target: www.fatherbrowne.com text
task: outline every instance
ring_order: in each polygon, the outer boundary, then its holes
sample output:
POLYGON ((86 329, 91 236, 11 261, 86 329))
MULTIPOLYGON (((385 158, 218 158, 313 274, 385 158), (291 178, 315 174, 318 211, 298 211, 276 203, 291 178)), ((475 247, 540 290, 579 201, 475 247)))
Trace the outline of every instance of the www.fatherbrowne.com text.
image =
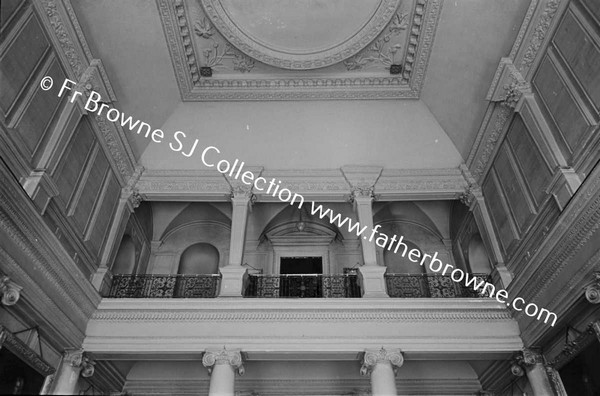
MULTIPOLYGON (((382 226, 378 225, 371 229, 367 226, 362 226, 348 217, 343 218, 341 214, 336 214, 330 209, 324 209, 322 205, 311 202, 311 215, 316 215, 321 219, 327 218, 329 222, 340 228, 346 226, 348 231, 371 243, 375 240, 377 246, 408 258, 412 262, 428 267, 431 272, 449 275, 452 280, 458 283, 464 282, 465 287, 470 287, 481 295, 494 298, 499 302, 518 311, 522 311, 527 315, 554 326, 557 320, 556 314, 533 303, 525 304, 525 300, 520 297, 510 299, 506 290, 502 289, 496 290, 495 286, 484 280, 476 277, 438 259, 438 251, 432 255, 424 253, 417 249, 409 249, 402 236, 395 235, 391 237, 377 230, 382 226)), ((256 177, 250 170, 243 171, 245 163, 237 159, 232 163, 217 156, 222 152, 215 146, 206 146, 199 155, 204 166, 215 169, 219 172, 242 182, 257 191, 268 194, 292 205, 297 204, 300 209, 306 201, 302 195, 281 187, 281 180, 268 180, 262 177, 256 177)), ((117 109, 102 102, 101 95, 91 90, 84 106, 86 111, 100 115, 105 111, 104 116, 111 122, 119 122, 121 126, 149 138, 155 143, 164 143, 165 133, 160 129, 154 129, 148 124, 139 120, 134 121, 131 115, 127 117, 117 109)), ((191 157, 196 151, 200 139, 186 145, 187 134, 182 131, 175 131, 168 147, 173 151, 180 153, 186 157, 191 157)), ((76 88, 76 82, 66 78, 58 94, 59 98, 67 91, 71 91, 72 95, 69 100, 72 104, 79 95, 84 99, 84 94, 76 88)), ((47 76, 42 79, 40 86, 44 90, 49 90, 54 82, 47 76)))

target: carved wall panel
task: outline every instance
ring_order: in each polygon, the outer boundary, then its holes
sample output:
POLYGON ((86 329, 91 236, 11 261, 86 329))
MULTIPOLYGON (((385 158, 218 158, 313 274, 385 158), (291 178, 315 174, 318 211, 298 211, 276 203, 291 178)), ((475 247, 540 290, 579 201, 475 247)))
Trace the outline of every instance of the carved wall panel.
POLYGON ((52 39, 52 27, 64 29, 64 25, 59 26, 56 19, 49 25, 45 18, 49 17, 34 7, 40 4, 27 1, 20 3, 14 2, 3 8, 2 35, 0 39, 0 86, 2 90, 0 101, 0 153, 37 207, 38 211, 87 276, 94 271, 105 242, 105 237, 120 194, 120 181, 110 165, 110 160, 103 147, 103 138, 100 133, 75 104, 68 103, 67 94, 59 99, 56 88, 46 91, 40 88, 40 80, 45 76, 52 77, 56 86, 69 76, 68 65, 62 63, 62 48, 57 48, 52 39))
POLYGON ((600 68, 600 34, 598 30, 599 24, 580 1, 572 1, 560 22, 539 68, 533 78, 533 89, 537 93, 549 125, 569 165, 579 172, 588 173, 591 165, 586 161, 591 149, 598 144, 597 132, 600 118, 600 78, 598 72, 600 68))

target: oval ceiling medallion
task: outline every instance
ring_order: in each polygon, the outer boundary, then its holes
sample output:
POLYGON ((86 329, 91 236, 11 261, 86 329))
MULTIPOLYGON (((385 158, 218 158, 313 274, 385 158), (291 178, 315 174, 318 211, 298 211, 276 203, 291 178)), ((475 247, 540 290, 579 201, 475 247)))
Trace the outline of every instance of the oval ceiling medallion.
POLYGON ((261 62, 281 68, 297 70, 305 70, 325 67, 342 61, 356 54, 376 38, 389 23, 402 0, 213 0, 200 0, 206 13, 218 30, 230 43, 249 56, 261 62))

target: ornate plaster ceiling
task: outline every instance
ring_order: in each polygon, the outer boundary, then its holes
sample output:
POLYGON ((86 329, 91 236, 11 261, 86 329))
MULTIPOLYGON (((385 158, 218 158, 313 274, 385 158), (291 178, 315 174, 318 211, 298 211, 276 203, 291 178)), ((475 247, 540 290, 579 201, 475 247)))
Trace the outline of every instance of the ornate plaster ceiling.
POLYGON ((303 1, 283 0, 276 2, 264 0, 253 1, 251 5, 242 0, 209 0, 183 1, 157 0, 161 20, 167 40, 182 98, 187 101, 242 100, 350 99, 387 99, 419 97, 441 6, 441 0, 307 0, 303 1), (201 76, 201 68, 207 66, 212 69, 212 77, 201 76), (403 66, 400 74, 390 74, 391 64, 403 66))

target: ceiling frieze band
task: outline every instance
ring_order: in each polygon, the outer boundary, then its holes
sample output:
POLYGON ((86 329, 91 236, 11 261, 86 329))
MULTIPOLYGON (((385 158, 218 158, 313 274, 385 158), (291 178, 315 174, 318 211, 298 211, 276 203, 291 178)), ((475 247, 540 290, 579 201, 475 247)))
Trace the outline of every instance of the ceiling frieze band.
MULTIPOLYGON (((381 201, 424 199, 428 200, 439 199, 458 199, 469 184, 460 169, 415 169, 411 170, 381 169, 370 185, 381 201)), ((145 200, 181 200, 204 201, 228 201, 231 190, 230 182, 221 174, 215 171, 167 170, 144 170, 134 187, 145 200)), ((282 185, 294 193, 302 194, 305 198, 320 201, 346 202, 353 187, 344 176, 341 169, 330 170, 263 170, 261 176, 268 180, 280 180, 282 185)), ((255 191, 259 202, 281 202, 268 194, 255 191)))

